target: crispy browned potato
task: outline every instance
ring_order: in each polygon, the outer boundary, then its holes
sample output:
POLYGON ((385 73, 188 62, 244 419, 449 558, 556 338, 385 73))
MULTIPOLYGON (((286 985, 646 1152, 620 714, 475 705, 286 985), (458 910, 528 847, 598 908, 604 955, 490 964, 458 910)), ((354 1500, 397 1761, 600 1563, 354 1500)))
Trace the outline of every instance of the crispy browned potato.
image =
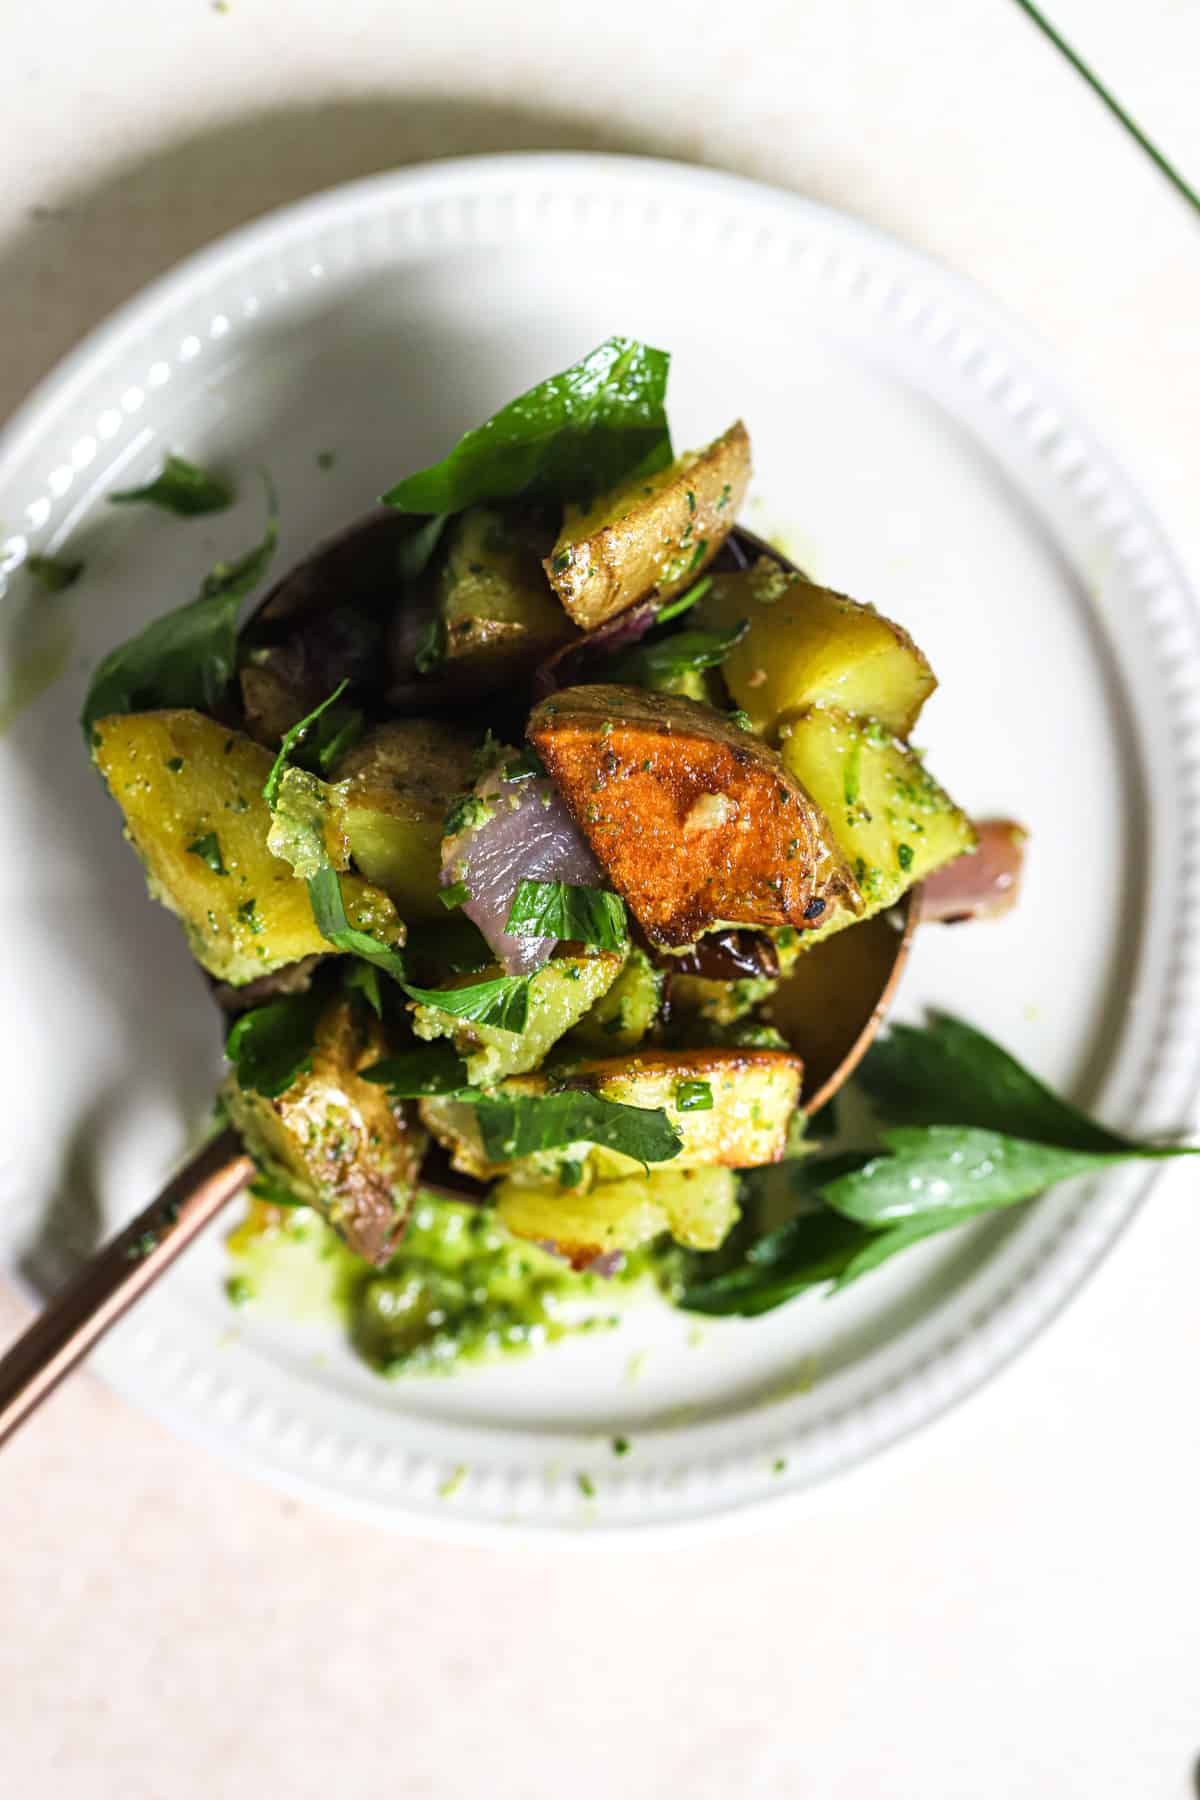
POLYGON ((732 528, 751 475, 750 440, 740 420, 705 450, 687 454, 661 473, 600 497, 588 509, 568 508, 558 540, 544 565, 548 579, 570 617, 586 631, 625 610, 655 589, 666 599, 684 589, 714 557, 732 528))
POLYGON ((527 732, 593 850, 649 938, 661 946, 683 945, 719 922, 808 929, 826 922, 839 910, 861 911, 859 889, 822 813, 772 750, 712 709, 680 697, 610 684, 563 690, 533 710, 527 732))
POLYGON ((322 1014, 309 1071, 301 1073, 283 1094, 273 1099, 242 1089, 231 1075, 223 1093, 231 1117, 263 1172, 287 1186, 296 1199, 319 1210, 357 1253, 378 1266, 386 1262, 400 1241, 414 1195, 427 1138, 415 1120, 415 1109, 390 1099, 385 1088, 363 1080, 358 1072, 387 1054, 381 1024, 367 1008, 338 997, 322 1014))

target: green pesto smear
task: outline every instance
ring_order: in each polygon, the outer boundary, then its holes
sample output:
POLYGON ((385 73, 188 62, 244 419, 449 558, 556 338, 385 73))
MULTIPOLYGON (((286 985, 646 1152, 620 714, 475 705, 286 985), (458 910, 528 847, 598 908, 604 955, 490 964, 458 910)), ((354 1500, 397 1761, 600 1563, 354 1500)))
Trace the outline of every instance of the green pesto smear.
POLYGON ((235 1304, 259 1306, 299 1322, 339 1321, 357 1355, 383 1375, 449 1373, 463 1366, 536 1350, 568 1336, 618 1325, 621 1307, 633 1289, 652 1283, 669 1296, 682 1289, 685 1254, 667 1243, 631 1253, 615 1278, 573 1273, 563 1262, 500 1227, 487 1207, 420 1194, 400 1249, 383 1270, 373 1268, 351 1253, 314 1211, 301 1207, 257 1211, 229 1240, 234 1270, 226 1287, 235 1304))

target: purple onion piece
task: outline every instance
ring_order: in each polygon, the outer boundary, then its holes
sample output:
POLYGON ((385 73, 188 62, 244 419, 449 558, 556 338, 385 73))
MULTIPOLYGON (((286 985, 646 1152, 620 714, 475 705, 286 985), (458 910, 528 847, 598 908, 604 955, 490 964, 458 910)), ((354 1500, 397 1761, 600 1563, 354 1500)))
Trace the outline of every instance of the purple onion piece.
POLYGON ((657 597, 639 603, 583 636, 563 645, 542 662, 535 671, 534 687, 537 698, 542 698, 559 688, 574 685, 585 678, 589 663, 595 658, 604 659, 639 642, 653 625, 661 604, 657 597))
POLYGON ((509 975, 530 974, 547 962, 557 940, 509 935, 504 929, 520 880, 559 881, 578 886, 601 886, 604 874, 552 783, 544 778, 505 783, 501 772, 493 772, 475 790, 490 805, 490 815, 482 824, 468 828, 443 845, 442 885, 463 881, 472 896, 462 909, 476 925, 509 975))

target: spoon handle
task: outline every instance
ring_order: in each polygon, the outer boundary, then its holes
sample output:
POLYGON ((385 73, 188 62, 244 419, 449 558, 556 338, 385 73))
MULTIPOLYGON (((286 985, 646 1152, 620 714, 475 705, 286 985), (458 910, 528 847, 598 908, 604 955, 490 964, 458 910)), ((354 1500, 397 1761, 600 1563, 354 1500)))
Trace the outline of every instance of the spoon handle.
POLYGON ((152 1202, 78 1271, 0 1360, 0 1445, 5 1441, 125 1312, 158 1278, 219 1211, 254 1177, 254 1166, 233 1130, 227 1128, 193 1157, 152 1202))

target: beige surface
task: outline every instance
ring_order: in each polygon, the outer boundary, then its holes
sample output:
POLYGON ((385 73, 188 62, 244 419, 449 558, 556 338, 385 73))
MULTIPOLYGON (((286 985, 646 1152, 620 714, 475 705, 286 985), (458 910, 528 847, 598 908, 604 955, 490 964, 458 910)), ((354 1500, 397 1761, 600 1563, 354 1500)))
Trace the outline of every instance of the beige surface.
MULTIPOLYGON (((83 1376, 0 1461, 0 1800, 489 1795, 494 1800, 744 1794, 980 1800, 1014 1796, 1186 1796, 1200 1743, 1200 1613, 1195 1600, 1200 1424, 1192 1387, 1200 1364, 1200 1210, 1188 1172, 1173 1174, 1096 1283, 1034 1351, 959 1415, 814 1499, 789 1525, 760 1525, 738 1542, 652 1552, 524 1555, 426 1547, 339 1522, 262 1490, 166 1435, 83 1376)), ((178 256, 276 203, 397 161, 488 148, 613 146, 701 159, 786 183, 878 222, 968 272, 1039 330, 1142 476, 1195 568, 1200 220, 1187 212, 1005 0, 782 0, 721 10, 612 0, 602 8, 337 0, 132 0, 48 0, 6 8, 0 94, 6 177, 0 201, 0 410, 6 410, 92 322, 178 256)), ((1054 12, 1178 159, 1200 179, 1200 10, 1179 0, 1054 0, 1054 12)), ((22 1309, 0 1291, 0 1335, 16 1328, 22 1309)))

